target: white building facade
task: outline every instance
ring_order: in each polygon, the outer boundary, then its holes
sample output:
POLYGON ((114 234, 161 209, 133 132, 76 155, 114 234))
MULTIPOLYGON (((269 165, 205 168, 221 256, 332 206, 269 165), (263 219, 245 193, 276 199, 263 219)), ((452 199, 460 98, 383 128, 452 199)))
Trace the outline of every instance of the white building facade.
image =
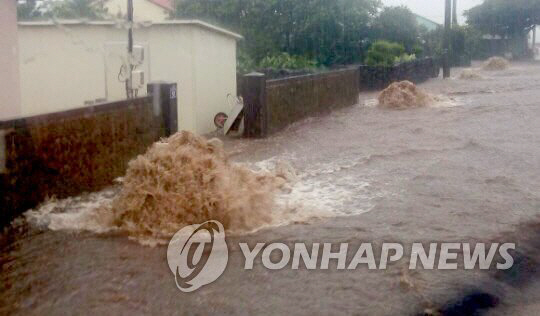
MULTIPOLYGON (((124 99, 126 95, 121 68, 127 61, 127 29, 114 22, 66 22, 61 23, 43 22, 31 22, 19 23, 19 30, 21 93, 21 114, 27 116, 65 110, 102 102, 124 99)), ((167 21, 137 25, 134 31, 134 40, 141 63, 136 69, 143 77, 137 77, 138 96, 146 95, 146 83, 153 81, 166 81, 178 83, 178 121, 180 130, 189 130, 201 134, 215 130, 213 119, 218 112, 228 112, 227 95, 236 95, 236 43, 242 36, 197 20, 184 21, 167 21)))
POLYGON ((16 1, 8 0, 0 0, 0 91, 0 119, 4 119, 14 117, 21 114, 20 101, 19 67, 18 56, 17 20, 16 7, 16 1))

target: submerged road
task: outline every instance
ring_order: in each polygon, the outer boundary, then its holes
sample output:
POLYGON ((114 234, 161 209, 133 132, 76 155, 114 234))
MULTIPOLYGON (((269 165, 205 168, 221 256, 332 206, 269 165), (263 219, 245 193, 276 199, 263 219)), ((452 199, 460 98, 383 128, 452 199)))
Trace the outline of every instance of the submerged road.
POLYGON ((497 277, 497 273, 476 270, 438 271, 408 271, 407 260, 396 263, 381 271, 360 267, 355 270, 266 270, 258 259, 250 272, 243 269, 244 259, 237 242, 259 243, 280 242, 291 244, 296 242, 347 243, 353 248, 364 242, 398 242, 409 245, 415 242, 518 242, 518 248, 529 249, 526 243, 536 230, 528 224, 540 221, 540 63, 514 63, 507 71, 481 72, 482 80, 434 79, 419 86, 430 93, 444 95, 454 99, 451 105, 398 111, 386 110, 371 106, 375 93, 361 94, 359 105, 300 122, 265 140, 230 140, 225 144, 235 161, 261 166, 277 161, 287 161, 296 169, 301 187, 290 200, 299 205, 296 212, 309 212, 319 208, 325 211, 334 212, 334 216, 295 222, 245 235, 228 237, 230 257, 226 271, 218 280, 194 293, 186 294, 177 289, 166 260, 166 247, 145 247, 121 235, 84 232, 54 231, 21 222, 2 237, 0 314, 41 315, 92 314, 156 314, 329 315, 413 315, 440 308, 459 300, 472 291, 488 292, 496 297, 496 307, 487 311, 495 315, 526 314, 537 310, 540 282, 513 283, 497 277))

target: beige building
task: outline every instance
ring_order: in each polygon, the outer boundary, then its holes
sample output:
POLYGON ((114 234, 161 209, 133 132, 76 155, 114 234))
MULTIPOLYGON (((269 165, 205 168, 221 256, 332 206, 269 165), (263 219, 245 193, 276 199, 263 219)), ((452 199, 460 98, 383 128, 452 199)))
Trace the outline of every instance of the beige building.
MULTIPOLYGON (((164 21, 170 18, 170 13, 174 10, 173 0, 134 0, 134 21, 153 21, 155 22, 164 21)), ((105 4, 109 14, 118 18, 125 18, 127 14, 127 0, 108 0, 105 4)))
POLYGON ((16 5, 16 1, 8 0, 0 0, 0 91, 0 120, 20 115, 21 111, 20 106, 19 69, 18 57, 17 30, 16 5))
MULTIPOLYGON (((43 22, 29 22, 19 23, 19 32, 22 115, 32 115, 64 110, 102 102, 126 98, 124 78, 125 74, 121 67, 127 63, 127 30, 120 25, 109 21, 85 23, 76 21, 66 21, 61 23, 43 22)), ((229 111, 227 95, 236 93, 236 43, 242 36, 197 20, 183 21, 169 21, 139 24, 134 31, 136 68, 135 84, 139 85, 138 96, 146 95, 146 84, 150 81, 170 81, 178 84, 179 128, 205 134, 215 129, 213 119, 216 113, 229 111)))

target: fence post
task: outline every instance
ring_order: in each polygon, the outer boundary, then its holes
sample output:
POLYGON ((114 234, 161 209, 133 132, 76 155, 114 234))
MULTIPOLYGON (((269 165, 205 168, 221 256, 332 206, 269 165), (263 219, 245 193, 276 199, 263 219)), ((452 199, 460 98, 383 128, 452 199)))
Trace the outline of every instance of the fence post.
POLYGON ((261 73, 254 72, 246 75, 244 77, 242 89, 242 94, 244 102, 244 136, 252 138, 255 137, 266 137, 268 133, 268 112, 266 100, 266 76, 261 73))
POLYGON ((358 81, 359 83, 358 88, 359 92, 361 91, 368 90, 368 85, 367 83, 369 82, 368 77, 369 72, 368 71, 367 66, 363 65, 359 65, 361 66, 358 66, 358 81))
POLYGON ((0 130, 0 175, 6 172, 7 153, 5 137, 6 135, 6 131, 4 130, 0 130))
POLYGON ((165 126, 166 135, 169 136, 178 132, 178 113, 177 90, 177 83, 161 82, 155 82, 147 84, 147 93, 152 96, 153 100, 154 114, 157 116, 162 115, 165 126))

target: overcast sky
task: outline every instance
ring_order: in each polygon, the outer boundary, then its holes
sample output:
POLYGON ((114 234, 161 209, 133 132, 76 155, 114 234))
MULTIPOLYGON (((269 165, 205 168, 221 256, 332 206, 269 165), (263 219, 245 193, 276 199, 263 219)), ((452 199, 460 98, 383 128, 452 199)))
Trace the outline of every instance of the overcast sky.
MULTIPOLYGON (((382 0, 383 4, 387 6, 405 5, 409 7, 414 13, 421 15, 441 24, 444 22, 444 8, 445 0, 382 0)), ((467 10, 477 5, 481 4, 484 0, 458 0, 458 5, 457 5, 459 17, 459 22, 464 23, 463 11, 467 10)))

